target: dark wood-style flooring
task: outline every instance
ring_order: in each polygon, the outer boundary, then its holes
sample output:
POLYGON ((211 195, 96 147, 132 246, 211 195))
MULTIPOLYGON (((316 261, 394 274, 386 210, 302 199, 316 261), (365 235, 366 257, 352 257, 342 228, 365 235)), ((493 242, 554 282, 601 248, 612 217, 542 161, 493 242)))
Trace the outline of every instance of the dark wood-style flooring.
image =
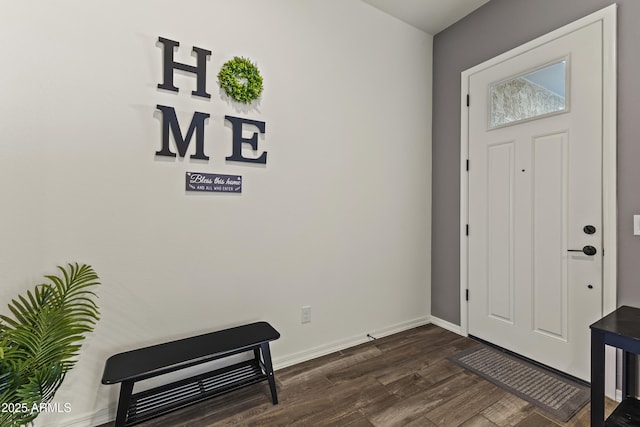
MULTIPOLYGON (((589 409, 588 405, 567 423, 562 423, 528 403, 448 361, 446 357, 474 345, 474 341, 432 325, 426 325, 276 371, 279 405, 272 405, 268 385, 264 382, 139 425, 147 427, 266 426, 417 426, 423 427, 444 426, 488 427, 501 426, 534 427, 589 426, 589 409)), ((608 414, 615 406, 616 402, 607 402, 608 414)), ((112 423, 100 427, 112 427, 112 423)))

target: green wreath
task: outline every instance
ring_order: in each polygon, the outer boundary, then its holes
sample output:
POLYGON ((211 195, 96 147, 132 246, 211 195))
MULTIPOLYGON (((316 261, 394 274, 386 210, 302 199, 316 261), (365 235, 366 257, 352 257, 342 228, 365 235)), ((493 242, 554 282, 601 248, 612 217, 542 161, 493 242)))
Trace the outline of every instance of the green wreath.
POLYGON ((263 90, 263 80, 257 67, 249 59, 237 56, 224 64, 218 74, 219 84, 229 97, 236 101, 247 104, 251 103, 259 97, 263 90))

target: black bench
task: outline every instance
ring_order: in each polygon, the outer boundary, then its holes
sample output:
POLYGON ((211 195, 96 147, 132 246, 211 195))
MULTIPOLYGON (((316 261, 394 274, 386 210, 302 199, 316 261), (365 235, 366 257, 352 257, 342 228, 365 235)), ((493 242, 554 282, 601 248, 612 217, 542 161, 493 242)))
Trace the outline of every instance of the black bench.
POLYGON ((268 381, 271 393, 273 404, 278 404, 275 381, 270 353, 269 342, 279 338, 280 334, 267 322, 257 322, 250 324, 116 354, 107 359, 102 379, 102 384, 112 384, 121 383, 115 426, 120 427, 133 425, 204 400, 216 396, 259 382, 268 381), (132 394, 134 383, 142 380, 251 350, 255 358, 159 387, 132 394))

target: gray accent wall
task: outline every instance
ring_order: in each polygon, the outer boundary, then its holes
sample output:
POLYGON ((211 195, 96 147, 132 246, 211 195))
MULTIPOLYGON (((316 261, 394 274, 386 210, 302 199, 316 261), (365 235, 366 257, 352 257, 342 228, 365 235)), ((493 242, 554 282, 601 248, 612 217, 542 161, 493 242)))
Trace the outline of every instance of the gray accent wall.
MULTIPOLYGON (((460 325, 459 212, 460 208, 460 86, 461 72, 533 39, 614 3, 610 0, 493 0, 434 37, 433 54, 433 112, 432 277, 431 315, 454 324, 460 325)), ((633 214, 640 214, 640 166, 635 163, 640 161, 640 6, 639 0, 618 0, 618 7, 618 223, 618 305, 640 306, 640 236, 633 236, 633 214)))

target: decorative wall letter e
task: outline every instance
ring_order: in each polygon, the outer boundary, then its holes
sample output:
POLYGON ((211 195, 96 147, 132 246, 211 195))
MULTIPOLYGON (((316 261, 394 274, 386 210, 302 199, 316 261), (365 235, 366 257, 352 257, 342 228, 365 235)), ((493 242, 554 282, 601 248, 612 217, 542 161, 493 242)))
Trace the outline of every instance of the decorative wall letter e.
POLYGON ((246 158, 242 156, 242 143, 249 143, 255 152, 258 148, 258 135, 255 131, 251 137, 252 138, 242 138, 243 128, 243 124, 246 124, 254 126, 263 134, 265 133, 265 122, 258 121, 247 119, 230 116, 225 116, 225 119, 232 123, 233 147, 232 155, 226 158, 226 160, 234 161, 266 164, 267 158, 267 152, 263 152, 261 156, 257 158, 246 158))

